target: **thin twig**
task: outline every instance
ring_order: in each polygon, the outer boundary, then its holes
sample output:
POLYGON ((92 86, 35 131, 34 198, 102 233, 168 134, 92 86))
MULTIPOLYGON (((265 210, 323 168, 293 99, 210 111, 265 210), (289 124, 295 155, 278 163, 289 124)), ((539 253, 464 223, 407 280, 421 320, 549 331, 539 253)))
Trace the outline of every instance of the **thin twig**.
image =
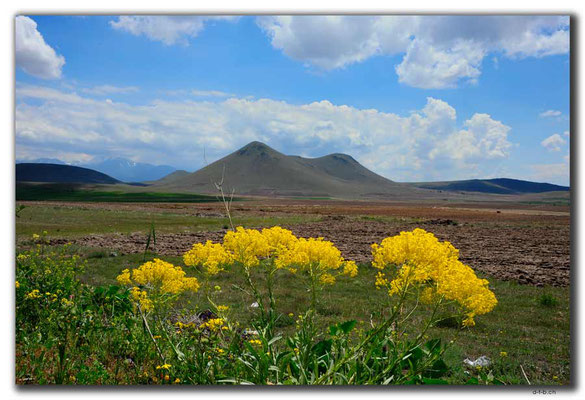
MULTIPOLYGON (((231 216, 231 207, 235 190, 233 187, 231 193, 229 200, 230 201, 226 200, 224 189, 223 190, 225 175, 226 167, 224 163, 223 165, 221 179, 219 182, 215 182, 210 176, 210 181, 215 187, 219 194, 215 196, 217 200, 223 202, 229 222, 232 230, 236 231, 231 216), (221 200, 219 196, 219 195, 221 195, 221 200)), ((203 150, 204 151, 203 158, 204 156, 204 161, 207 167, 209 165, 206 158, 205 146, 203 150)))
POLYGON ((137 306, 141 316, 143 320, 143 322, 147 330, 147 331, 151 338, 156 348, 159 355, 163 362, 163 364, 166 363, 164 356, 157 343, 156 340, 152 334, 151 330, 139 304, 137 306))
POLYGON ((526 380, 529 386, 530 384, 531 386, 531 383, 527 376, 525 372, 525 370, 524 370, 522 365, 520 365, 520 367, 524 377, 526 380))

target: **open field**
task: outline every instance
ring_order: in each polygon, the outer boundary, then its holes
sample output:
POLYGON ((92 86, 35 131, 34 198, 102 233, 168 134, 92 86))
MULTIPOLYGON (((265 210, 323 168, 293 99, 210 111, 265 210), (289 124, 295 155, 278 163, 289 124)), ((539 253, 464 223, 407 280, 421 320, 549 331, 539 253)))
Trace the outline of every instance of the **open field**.
MULTIPOLYGON (((522 369, 533 384, 567 384, 570 380, 570 319, 569 296, 570 272, 570 220, 568 207, 547 204, 479 203, 446 203, 439 206, 427 204, 282 199, 278 200, 253 199, 245 202, 233 202, 234 224, 249 227, 284 226, 300 237, 321 236, 335 243, 345 257, 360 263, 359 276, 352 280, 342 280, 324 292, 318 308, 319 324, 324 326, 354 318, 361 325, 368 326, 372 310, 381 308, 383 293, 374 289, 375 272, 369 265, 371 244, 403 231, 419 227, 433 233, 441 240, 447 240, 460 250, 460 259, 475 269, 480 276, 487 278, 499 302, 494 311, 478 318, 475 328, 462 330, 447 326, 431 328, 428 335, 454 341, 444 358, 453 369, 448 379, 450 383, 463 383, 467 376, 461 360, 486 355, 494 361, 493 373, 508 384, 526 384, 522 369)), ((219 204, 18 202, 26 206, 16 220, 17 250, 31 246, 31 235, 46 230, 50 246, 71 242, 75 251, 88 261, 87 268, 81 280, 92 285, 114 284, 116 276, 125 268, 134 268, 141 264, 151 221, 156 227, 156 246, 146 254, 147 260, 156 256, 182 266, 181 256, 194 243, 209 240, 220 241, 229 226, 219 204)), ((283 317, 279 321, 278 329, 286 333, 294 327, 294 319, 286 315, 303 313, 308 305, 303 286, 289 274, 277 274, 275 289, 283 317)), ((244 323, 250 320, 250 299, 234 286, 243 284, 241 274, 233 272, 215 277, 225 303, 230 306, 236 319, 244 323)), ((202 311, 209 306, 200 292, 188 298, 202 311)), ((422 320, 414 316, 412 330, 422 320)))

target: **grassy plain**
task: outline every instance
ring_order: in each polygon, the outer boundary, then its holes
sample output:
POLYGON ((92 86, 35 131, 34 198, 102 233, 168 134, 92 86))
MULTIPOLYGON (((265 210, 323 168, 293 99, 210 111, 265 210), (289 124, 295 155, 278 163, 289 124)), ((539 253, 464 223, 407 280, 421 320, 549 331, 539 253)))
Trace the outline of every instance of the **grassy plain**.
MULTIPOLYGON (((448 325, 433 327, 428 334, 432 337, 440 337, 446 341, 454 340, 446 354, 446 361, 453 368, 448 382, 457 384, 465 382, 468 376, 463 363, 464 358, 475 359, 483 354, 493 361, 491 369, 495 376, 510 384, 537 384, 544 385, 569 384, 571 371, 570 290, 568 286, 543 286, 523 285, 479 273, 488 280, 499 301, 495 311, 478 318, 476 327, 462 330, 448 325)), ((140 232, 145 235, 154 221, 157 233, 178 233, 222 230, 228 225, 227 219, 219 215, 221 211, 220 205, 198 206, 177 209, 169 205, 146 209, 140 204, 124 207, 95 204, 71 204, 25 203, 26 207, 20 213, 16 221, 17 250, 31 245, 30 235, 46 230, 50 239, 121 233, 140 232)), ((353 279, 339 279, 337 284, 323 292, 317 311, 319 324, 325 326, 355 318, 361 326, 369 324, 371 312, 385 312, 381 309, 386 294, 374 288, 375 272, 367 263, 362 263, 357 277, 353 279)), ((276 207, 263 203, 255 207, 240 202, 237 224, 252 227, 280 225, 293 226, 297 225, 308 226, 313 223, 324 223, 324 209, 332 203, 315 201, 310 207, 276 207)), ((87 269, 81 279, 91 285, 115 284, 115 278, 123 269, 139 267, 145 255, 138 251, 114 254, 106 247, 97 248, 74 244, 75 251, 87 261, 87 269)), ((277 309, 282 313, 277 328, 286 333, 294 328, 294 319, 287 315, 303 313, 308 305, 308 297, 304 291, 304 284, 296 276, 280 271, 276 277, 275 295, 278 300, 277 309)), ((222 302, 230 306, 236 319, 245 324, 250 319, 252 299, 237 288, 243 285, 243 276, 237 271, 231 271, 214 278, 221 289, 222 302)), ((373 222, 388 223, 404 223, 405 217, 410 225, 428 220, 429 216, 423 212, 406 210, 400 218, 386 215, 367 209, 365 205, 357 210, 365 213, 358 218, 361 224, 373 222)), ((195 310, 207 309, 206 299, 198 293, 185 299, 195 310)), ((157 257, 179 265, 183 264, 179 254, 158 254, 148 251, 146 259, 157 257)), ((476 221, 478 228, 487 222, 473 213, 460 212, 462 221, 476 221)), ((422 319, 416 312, 412 324, 413 333, 422 319)), ((516 221, 512 215, 509 224, 527 224, 523 219, 516 221)), ((347 205, 344 214, 353 214, 352 208, 347 205)), ((441 212, 429 208, 426 212, 441 212)), ((458 215, 455 209, 448 215, 458 215)), ((186 268, 189 274, 195 272, 186 268)))

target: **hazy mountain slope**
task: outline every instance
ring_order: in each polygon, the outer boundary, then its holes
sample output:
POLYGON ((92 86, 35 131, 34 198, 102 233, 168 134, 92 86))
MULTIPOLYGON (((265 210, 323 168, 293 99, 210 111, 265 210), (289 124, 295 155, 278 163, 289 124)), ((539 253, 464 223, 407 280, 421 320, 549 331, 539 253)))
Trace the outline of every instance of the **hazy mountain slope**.
POLYGON ((175 168, 167 165, 154 165, 146 163, 141 163, 122 158, 110 158, 100 162, 81 165, 83 167, 92 169, 104 173, 124 182, 133 182, 154 181, 162 178, 176 170, 175 168))
POLYGON ((176 170, 160 179, 151 181, 145 181, 148 183, 156 183, 160 185, 162 184, 166 184, 171 183, 190 174, 188 171, 182 170, 176 170))
POLYGON ((90 169, 67 165, 35 163, 22 163, 16 165, 16 182, 48 182, 71 183, 75 183, 114 184, 121 182, 103 173, 90 169))
POLYGON ((186 190, 205 193, 216 192, 212 181, 219 181, 225 166, 225 187, 230 191, 233 187, 237 194, 274 195, 287 196, 324 196, 353 198, 368 197, 391 196, 397 193, 410 192, 415 190, 407 185, 395 183, 368 170, 348 155, 334 154, 314 159, 285 155, 260 142, 253 142, 198 171, 169 182, 156 181, 155 185, 163 187, 167 190, 186 190))

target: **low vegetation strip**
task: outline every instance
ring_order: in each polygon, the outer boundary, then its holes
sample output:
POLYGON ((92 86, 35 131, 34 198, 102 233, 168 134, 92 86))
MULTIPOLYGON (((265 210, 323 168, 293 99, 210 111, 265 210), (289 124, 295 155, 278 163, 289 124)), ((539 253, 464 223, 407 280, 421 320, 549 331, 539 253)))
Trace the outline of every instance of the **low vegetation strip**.
POLYGON ((476 302, 455 280, 452 294, 429 293, 434 281, 443 279, 440 270, 428 269, 427 257, 435 259, 438 252, 456 264, 456 255, 447 244, 432 241, 408 244, 409 257, 417 262, 397 269, 390 262, 400 262, 401 243, 382 242, 383 254, 376 250, 378 267, 382 267, 387 285, 376 278, 376 269, 365 265, 354 266, 340 258, 332 243, 299 241, 285 231, 271 230, 261 236, 250 230, 234 232, 221 243, 195 246, 184 258, 171 257, 144 263, 139 255, 114 257, 88 253, 69 245, 62 247, 47 246, 45 235, 33 235, 31 249, 17 252, 17 310, 16 383, 107 384, 222 384, 245 383, 268 384, 442 384, 527 384, 526 375, 533 384, 565 384, 570 381, 568 289, 545 289, 490 280, 489 291, 494 293, 499 304, 489 313, 488 302, 476 302), (461 327, 472 309, 488 313, 477 316, 475 327, 461 327), (463 360, 481 358, 490 360, 482 368, 470 367, 463 360), (444 252, 428 250, 433 243, 444 247, 444 252), (437 303, 446 296, 453 296, 454 303, 437 303), (395 312, 401 313, 395 324, 390 324, 395 312), (382 283, 376 291, 374 282, 382 283))
POLYGON ((74 184, 38 184, 32 185, 22 184, 18 184, 16 190, 16 201, 53 201, 76 202, 121 202, 128 203, 132 202, 151 203, 163 202, 184 203, 199 203, 218 202, 219 200, 214 196, 194 194, 178 193, 142 192, 107 191, 84 189, 82 185, 74 184))

